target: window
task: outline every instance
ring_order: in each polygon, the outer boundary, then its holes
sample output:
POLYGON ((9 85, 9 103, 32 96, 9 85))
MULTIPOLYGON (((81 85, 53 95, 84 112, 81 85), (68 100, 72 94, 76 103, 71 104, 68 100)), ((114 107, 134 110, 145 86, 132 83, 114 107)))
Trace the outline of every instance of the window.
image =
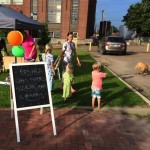
POLYGON ((60 38, 60 32, 54 32, 54 38, 60 38))
POLYGON ((38 2, 37 1, 39 0, 32 0, 32 11, 31 18, 32 16, 33 20, 37 20, 37 12, 38 2))
POLYGON ((116 43, 120 42, 124 42, 124 39, 120 37, 109 37, 108 40, 108 42, 116 42, 116 43))
POLYGON ((54 38, 54 32, 50 31, 49 34, 51 38, 54 38))
POLYGON ((73 32, 73 36, 74 38, 78 38, 78 32, 73 32))
POLYGON ((50 37, 53 38, 60 38, 60 32, 59 31, 55 32, 57 31, 52 32, 54 31, 50 31, 50 37))
POLYGON ((11 4, 18 5, 23 4, 23 0, 0 0, 0 4, 11 4))
POLYGON ((78 16, 78 9, 79 3, 78 5, 78 0, 73 0, 72 3, 72 9, 71 20, 72 24, 77 24, 78 16))
POLYGON ((15 5, 18 5, 23 4, 23 0, 14 0, 11 2, 15 5))
POLYGON ((11 0, 0 0, 0 4, 10 4, 11 0))
POLYGON ((48 21, 51 23, 61 23, 61 0, 49 0, 48 3, 48 21))
POLYGON ((37 14, 37 0, 33 0, 33 2, 32 9, 33 13, 37 14))

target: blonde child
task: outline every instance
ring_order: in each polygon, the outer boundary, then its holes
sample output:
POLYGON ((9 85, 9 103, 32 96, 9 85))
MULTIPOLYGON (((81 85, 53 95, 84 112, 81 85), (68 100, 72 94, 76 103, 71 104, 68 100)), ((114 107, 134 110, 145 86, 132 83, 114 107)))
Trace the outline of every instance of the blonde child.
POLYGON ((95 105, 95 100, 97 97, 98 105, 98 109, 100 109, 101 96, 102 88, 102 78, 105 78, 106 77, 106 73, 100 72, 101 70, 101 65, 100 63, 96 63, 92 65, 93 70, 92 73, 92 85, 91 87, 92 91, 92 95, 91 93, 92 97, 92 109, 94 109, 95 105))
POLYGON ((47 63, 48 77, 49 81, 47 82, 49 82, 50 90, 53 90, 54 81, 53 76, 55 75, 54 62, 53 56, 52 53, 51 54, 53 48, 51 44, 46 44, 45 47, 45 53, 42 54, 42 60, 46 62, 47 63))
POLYGON ((74 82, 73 69, 73 65, 72 64, 68 64, 66 67, 66 70, 64 74, 63 75, 63 82, 64 80, 63 87, 63 96, 64 100, 65 100, 70 97, 72 96, 71 87, 72 83, 74 82))

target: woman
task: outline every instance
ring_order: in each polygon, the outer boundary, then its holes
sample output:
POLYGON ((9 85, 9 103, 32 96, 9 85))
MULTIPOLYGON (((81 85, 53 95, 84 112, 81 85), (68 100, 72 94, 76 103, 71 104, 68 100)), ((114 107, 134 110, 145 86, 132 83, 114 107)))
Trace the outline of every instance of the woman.
POLYGON ((26 34, 28 33, 24 32, 23 33, 23 38, 22 47, 23 47, 25 51, 24 58, 27 62, 30 61, 36 62, 35 61, 37 57, 37 52, 35 43, 33 38, 32 37, 32 36, 26 34))
MULTIPOLYGON (((74 55, 77 61, 77 64, 80 68, 81 64, 80 61, 77 55, 76 48, 74 42, 72 41, 73 39, 73 32, 68 32, 67 37, 67 41, 63 44, 62 51, 60 57, 60 61, 62 61, 62 74, 65 72, 66 68, 66 67, 68 64, 72 64, 72 58, 74 52, 74 55)), ((72 88, 71 90, 73 94, 74 92, 75 94, 76 90, 72 88)))

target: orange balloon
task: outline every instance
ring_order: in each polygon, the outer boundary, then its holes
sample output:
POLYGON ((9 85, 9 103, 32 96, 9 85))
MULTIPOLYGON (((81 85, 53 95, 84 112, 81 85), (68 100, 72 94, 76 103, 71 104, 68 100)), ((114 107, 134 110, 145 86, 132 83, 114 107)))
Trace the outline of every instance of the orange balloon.
POLYGON ((22 36, 21 32, 17 31, 12 31, 8 33, 7 38, 8 42, 13 46, 17 46, 21 44, 23 40, 23 34, 22 36))

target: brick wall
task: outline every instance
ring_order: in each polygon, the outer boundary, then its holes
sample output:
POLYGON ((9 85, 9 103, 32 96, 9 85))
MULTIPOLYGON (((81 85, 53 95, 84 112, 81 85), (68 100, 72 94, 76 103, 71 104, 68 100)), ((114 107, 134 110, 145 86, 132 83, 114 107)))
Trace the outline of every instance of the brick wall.
POLYGON ((31 2, 31 0, 24 0, 23 3, 23 14, 29 17, 30 17, 31 13, 31 10, 30 12, 31 8, 31 4, 30 6, 31 2))
POLYGON ((85 39, 86 37, 87 24, 88 10, 88 6, 89 0, 83 0, 81 2, 80 0, 79 9, 78 26, 78 35, 79 39, 85 39))
POLYGON ((41 22, 47 22, 47 0, 38 0, 38 21, 41 22))
MULTIPOLYGON (((49 24, 48 26, 50 31, 60 31, 61 35, 60 39, 66 39, 66 38, 68 31, 72 30, 74 32, 78 32, 79 41, 80 40, 84 40, 86 37, 91 35, 94 29, 94 21, 95 19, 93 18, 95 14, 95 10, 93 9, 97 9, 93 6, 96 6, 96 0, 79 0, 79 7, 78 14, 79 12, 78 19, 78 24, 76 25, 71 24, 71 14, 72 0, 62 0, 61 17, 61 24, 49 24), (93 15, 90 14, 92 13, 93 15)), ((47 22, 47 0, 38 0, 38 21, 41 22, 47 22)), ((31 4, 31 0, 24 0, 23 5, 10 5, 8 6, 18 11, 22 11, 23 13, 24 14, 29 17, 31 16, 31 10, 32 6, 31 4)))
POLYGON ((23 5, 6 5, 6 6, 11 8, 19 12, 23 11, 22 10, 23 5))
POLYGON ((66 38, 68 31, 70 31, 70 17, 71 13, 70 15, 71 11, 70 12, 71 8, 71 0, 63 0, 62 3, 62 11, 61 26, 61 38, 64 39, 66 38))

